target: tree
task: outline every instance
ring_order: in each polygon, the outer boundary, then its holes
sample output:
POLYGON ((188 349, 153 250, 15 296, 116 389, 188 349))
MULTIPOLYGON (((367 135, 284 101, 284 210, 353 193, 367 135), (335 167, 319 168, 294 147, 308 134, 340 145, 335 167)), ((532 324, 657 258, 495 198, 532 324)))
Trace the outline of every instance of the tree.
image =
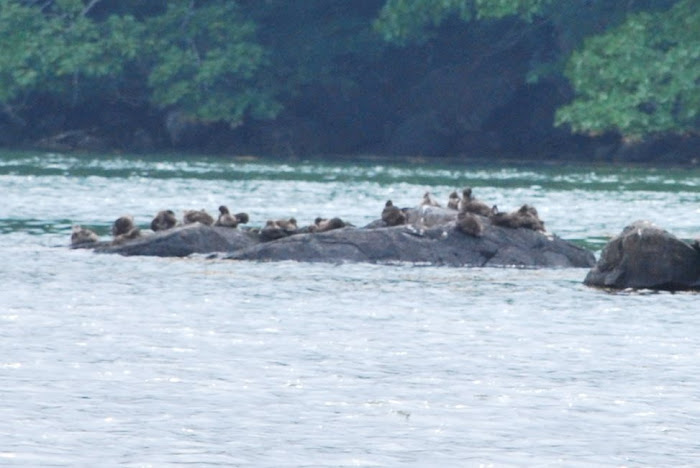
POLYGON ((577 93, 573 102, 558 110, 557 123, 570 125, 577 132, 600 132, 615 130, 632 139, 662 132, 682 133, 697 132, 700 126, 700 27, 700 11, 695 0, 683 0, 667 11, 653 14, 644 12, 631 15, 623 24, 601 35, 589 38, 582 48, 573 53, 566 66, 566 74, 577 93))
POLYGON ((73 0, 50 2, 37 6, 13 0, 6 0, 0 4, 0 34, 3 38, 3 49, 0 55, 0 102, 7 104, 22 104, 30 94, 38 92, 52 94, 74 104, 92 94, 96 90, 95 83, 100 81, 109 82, 110 78, 121 74, 125 63, 136 56, 138 49, 136 40, 128 38, 123 32, 127 29, 133 31, 133 23, 129 17, 111 18, 99 27, 87 16, 88 10, 82 2, 73 0))
POLYGON ((573 101, 559 109, 556 120, 559 125, 568 124, 575 132, 590 133, 617 131, 628 137, 637 138, 662 132, 680 133, 697 131, 699 126, 700 99, 700 13, 695 0, 638 0, 634 2, 551 0, 387 0, 375 24, 386 40, 402 45, 429 40, 439 32, 438 26, 452 17, 469 22, 515 15, 537 27, 546 22, 552 24, 559 37, 560 51, 531 64, 530 79, 534 81, 548 74, 562 74, 570 81, 575 93, 573 101))
POLYGON ((500 18, 511 15, 516 15, 529 20, 553 0, 434 0, 387 0, 378 17, 375 25, 386 40, 399 44, 406 44, 412 42, 423 42, 431 37, 431 29, 439 25, 449 17, 455 16, 466 22, 477 20, 493 18, 500 18))
POLYGON ((145 100, 155 107, 175 107, 194 119, 205 121, 226 121, 235 127, 247 116, 265 118, 275 116, 281 107, 276 98, 277 84, 265 79, 269 55, 255 39, 256 26, 242 17, 236 2, 220 0, 216 1, 173 0, 164 5, 152 2, 147 9, 139 2, 122 3, 112 11, 94 0, 58 0, 45 2, 6 0, 0 3, 0 35, 5 38, 0 56, 0 102, 9 108, 17 108, 30 101, 31 96, 49 95, 71 108, 89 100, 117 101, 124 98, 141 102, 145 100), (132 3, 134 9, 124 11, 132 3))
POLYGON ((233 126, 242 123, 245 117, 264 118, 274 117, 282 106, 277 99, 278 85, 264 78, 269 69, 268 51, 255 40, 256 25, 242 17, 237 3, 229 1, 204 2, 199 6, 193 0, 174 0, 169 3, 164 14, 150 18, 145 23, 147 34, 145 38, 149 67, 148 82, 152 89, 152 102, 159 106, 173 106, 200 121, 226 121, 233 126))
POLYGON ((273 119, 299 89, 310 84, 344 80, 344 75, 367 57, 374 56, 382 42, 371 30, 370 24, 382 0, 358 0, 352 3, 342 0, 309 0, 305 2, 233 0, 38 0, 1 0, 0 5, 0 34, 4 39, 0 57, 0 103, 15 110, 32 105, 32 97, 49 96, 60 103, 59 107, 71 108, 96 100, 148 105, 158 109, 176 109, 190 119, 202 122, 227 122, 234 127, 249 119, 273 119))

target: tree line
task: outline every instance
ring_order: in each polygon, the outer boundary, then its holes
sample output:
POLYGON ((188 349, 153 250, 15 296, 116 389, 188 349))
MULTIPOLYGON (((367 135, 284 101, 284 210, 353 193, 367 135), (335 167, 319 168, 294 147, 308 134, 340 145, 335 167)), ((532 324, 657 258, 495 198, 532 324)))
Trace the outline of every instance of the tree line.
POLYGON ((451 37, 469 37, 470 44, 483 40, 488 54, 507 52, 518 43, 518 36, 547 31, 547 47, 531 47, 522 83, 563 80, 572 92, 556 109, 554 125, 589 136, 614 131, 628 139, 642 139, 661 134, 697 134, 700 124, 700 11, 695 0, 636 0, 625 2, 598 0, 184 0, 3 0, 0 5, 0 112, 6 121, 30 124, 46 106, 68 113, 77 109, 89 114, 96 106, 119 106, 154 113, 175 109, 191 123, 225 125, 233 129, 276 120, 290 107, 303 108, 316 87, 329 85, 341 93, 366 86, 377 88, 393 86, 403 73, 417 70, 402 70, 402 58, 417 57, 429 64, 432 56, 449 56, 458 63, 460 51, 469 47, 451 37), (503 33, 504 25, 518 24, 512 40, 503 33))

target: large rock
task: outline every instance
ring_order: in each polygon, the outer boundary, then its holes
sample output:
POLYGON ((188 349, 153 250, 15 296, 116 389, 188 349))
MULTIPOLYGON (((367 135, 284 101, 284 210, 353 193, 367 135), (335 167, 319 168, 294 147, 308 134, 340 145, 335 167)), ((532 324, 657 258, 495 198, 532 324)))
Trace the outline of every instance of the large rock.
POLYGON ((291 260, 307 262, 360 262, 383 263, 406 262, 453 266, 466 266, 571 267, 590 267, 596 262, 592 253, 556 237, 547 237, 541 233, 526 229, 509 229, 493 226, 485 222, 483 235, 477 238, 458 231, 453 223, 426 228, 408 225, 385 228, 354 229, 348 228, 315 234, 300 234, 272 242, 259 244, 227 255, 229 259, 270 261, 291 260))
POLYGON ((585 278, 584 283, 589 286, 616 289, 633 288, 638 289, 677 290, 700 290, 700 251, 659 227, 647 221, 637 221, 623 229, 621 234, 611 240, 602 251, 600 259, 585 278))
POLYGON ((350 227, 317 233, 305 232, 264 243, 257 230, 243 230, 195 224, 160 232, 117 244, 101 243, 92 246, 96 252, 129 255, 169 256, 180 257, 196 253, 215 253, 225 258, 241 260, 276 261, 291 260, 305 262, 358 262, 385 263, 404 262, 456 266, 513 266, 534 268, 543 267, 592 267, 596 260, 591 252, 556 237, 528 229, 512 229, 491 225, 488 218, 480 217, 483 229, 478 237, 466 234, 456 227, 456 211, 438 208, 425 207, 407 210, 411 224, 385 228, 380 219, 363 228, 350 227))
POLYGON ((183 257, 195 253, 230 252, 248 247, 259 242, 258 235, 251 231, 204 225, 199 223, 184 226, 143 236, 136 239, 117 244, 109 243, 101 243, 95 246, 95 251, 102 253, 116 253, 128 256, 142 255, 147 256, 174 257, 183 257))

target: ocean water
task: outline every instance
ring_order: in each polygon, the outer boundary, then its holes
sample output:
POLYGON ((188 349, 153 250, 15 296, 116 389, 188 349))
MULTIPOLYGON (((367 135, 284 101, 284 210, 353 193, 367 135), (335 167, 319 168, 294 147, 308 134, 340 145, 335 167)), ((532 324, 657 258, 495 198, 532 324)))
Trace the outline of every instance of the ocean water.
POLYGON ((314 161, 280 162, 250 158, 81 155, 0 152, 0 465, 5 466, 575 466, 693 466, 700 460, 700 308, 697 294, 642 291, 606 292, 582 286, 586 269, 543 270, 458 268, 405 265, 267 263, 212 260, 197 256, 179 259, 103 255, 68 248, 71 224, 90 226, 107 239, 111 221, 128 212, 145 228, 157 210, 203 208, 213 213, 221 203, 250 214, 252 226, 271 218, 294 215, 302 225, 319 216, 338 216, 359 226, 378 218, 387 198, 402 206, 416 205, 427 189, 443 202, 452 190, 472 185, 477 196, 507 211, 527 202, 535 206, 551 232, 596 251, 631 221, 648 218, 685 240, 700 236, 700 169, 623 168, 604 166, 485 166, 361 161, 355 164, 314 161))

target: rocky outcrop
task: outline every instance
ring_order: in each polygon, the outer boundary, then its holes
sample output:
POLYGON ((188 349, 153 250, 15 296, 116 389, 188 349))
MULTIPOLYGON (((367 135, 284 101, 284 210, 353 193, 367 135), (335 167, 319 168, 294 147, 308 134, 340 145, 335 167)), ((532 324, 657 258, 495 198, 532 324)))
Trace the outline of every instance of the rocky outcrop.
POLYGON ((184 257, 195 253, 230 252, 249 247, 259 242, 258 236, 254 231, 233 229, 225 227, 210 226, 196 223, 146 235, 120 243, 99 243, 92 246, 97 253, 115 253, 128 256, 137 256, 184 257))
POLYGON ((700 290, 700 252, 697 247, 692 246, 659 227, 647 221, 637 221, 628 226, 605 246, 597 263, 590 271, 584 280, 584 284, 595 287, 618 289, 631 288, 635 289, 676 290, 700 290))
POLYGON ((309 262, 352 262, 393 263, 397 262, 424 263, 432 265, 494 267, 512 266, 536 268, 541 267, 590 267, 595 261, 592 253, 556 237, 549 237, 528 229, 509 229, 497 227, 485 222, 484 231, 480 238, 459 232, 454 223, 425 228, 409 225, 381 228, 357 229, 349 228, 315 234, 300 234, 235 252, 226 256, 226 259, 270 261, 290 260, 309 262))
POLYGON ((456 224, 457 211, 424 206, 423 208, 407 210, 409 224, 385 227, 380 219, 364 228, 347 227, 323 232, 303 232, 268 241, 255 229, 243 230, 197 224, 162 231, 118 244, 99 243, 93 246, 97 252, 126 255, 185 256, 195 253, 215 253, 219 257, 240 260, 275 261, 291 260, 305 262, 355 262, 388 263, 403 262, 453 266, 512 266, 532 268, 582 267, 589 268, 595 264, 593 253, 559 238, 529 229, 513 229, 492 225, 486 217, 479 217, 483 228, 477 236, 466 234, 456 224))

